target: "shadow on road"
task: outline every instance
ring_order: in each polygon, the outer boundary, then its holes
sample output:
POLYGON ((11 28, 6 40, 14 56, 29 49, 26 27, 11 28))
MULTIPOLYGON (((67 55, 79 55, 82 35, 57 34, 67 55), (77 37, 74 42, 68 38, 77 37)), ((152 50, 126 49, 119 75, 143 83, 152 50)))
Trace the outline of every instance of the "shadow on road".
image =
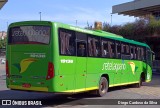
POLYGON ((92 95, 86 92, 86 93, 70 94, 57 94, 51 93, 35 92, 28 92, 24 91, 8 90, 2 90, 4 91, 0 91, 0 99, 18 100, 23 100, 21 101, 30 100, 28 101, 33 100, 31 101, 36 100, 34 101, 38 100, 43 102, 45 106, 46 105, 56 106, 59 105, 82 105, 84 104, 80 102, 81 99, 90 98, 92 99, 96 97, 95 95, 92 95))
MULTIPOLYGON (((156 87, 160 87, 160 74, 153 74, 151 82, 147 83, 146 84, 144 81, 143 86, 156 87)), ((113 87, 109 89, 109 92, 118 91, 116 90, 121 90, 124 89, 122 90, 130 88, 135 88, 135 86, 133 85, 125 85, 127 86, 123 86, 113 87)))
POLYGON ((144 83, 144 86, 156 87, 160 87, 160 74, 154 74, 153 73, 151 82, 147 83, 144 83))
MULTIPOLYGON (((99 98, 92 94, 87 93, 89 92, 84 93, 72 94, 57 94, 51 93, 35 92, 18 91, 12 90, 1 90, 0 93, 0 99, 21 99, 38 100, 44 100, 42 101, 46 103, 45 104, 52 106, 63 105, 61 104, 66 105, 83 105, 83 102, 80 102, 80 100, 85 99, 99 99, 99 98)), ((145 86, 160 87, 160 75, 153 75, 153 78, 151 82, 149 83, 144 83, 144 87, 145 86)), ((127 85, 129 86, 125 86, 109 88, 109 91, 107 92, 112 92, 120 90, 122 90, 134 87, 131 85, 127 85)))

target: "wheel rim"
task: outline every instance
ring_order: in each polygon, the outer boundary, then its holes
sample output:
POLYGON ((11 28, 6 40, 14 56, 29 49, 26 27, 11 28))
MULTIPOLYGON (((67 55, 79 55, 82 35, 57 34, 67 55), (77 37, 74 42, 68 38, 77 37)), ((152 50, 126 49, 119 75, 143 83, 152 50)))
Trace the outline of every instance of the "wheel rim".
POLYGON ((105 93, 106 91, 106 86, 105 82, 102 82, 101 84, 101 88, 100 89, 102 93, 105 93))

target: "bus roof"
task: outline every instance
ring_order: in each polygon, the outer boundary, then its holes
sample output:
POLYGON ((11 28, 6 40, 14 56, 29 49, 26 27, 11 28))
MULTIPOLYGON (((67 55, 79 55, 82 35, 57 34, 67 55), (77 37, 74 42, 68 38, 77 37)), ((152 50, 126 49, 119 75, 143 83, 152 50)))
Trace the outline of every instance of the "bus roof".
POLYGON ((59 27, 67 29, 76 31, 89 34, 98 36, 106 38, 113 39, 115 40, 129 43, 142 46, 150 48, 147 44, 140 42, 128 39, 125 38, 119 35, 115 34, 100 30, 90 30, 82 28, 76 26, 72 26, 67 24, 64 24, 59 22, 43 21, 24 21, 20 22, 16 22, 9 25, 11 26, 8 27, 23 25, 27 25, 31 24, 33 25, 42 24, 46 24, 44 25, 49 24, 53 23, 52 24, 57 26, 55 27, 59 27))

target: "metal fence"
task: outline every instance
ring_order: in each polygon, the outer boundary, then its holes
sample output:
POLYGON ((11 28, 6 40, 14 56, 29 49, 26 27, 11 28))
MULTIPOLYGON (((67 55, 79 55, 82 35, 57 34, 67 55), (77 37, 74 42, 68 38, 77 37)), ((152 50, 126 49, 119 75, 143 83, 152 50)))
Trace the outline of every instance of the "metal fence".
POLYGON ((0 49, 0 57, 4 57, 6 53, 6 49, 0 49))
POLYGON ((153 72, 157 72, 160 73, 160 60, 154 60, 152 65, 153 67, 153 72))

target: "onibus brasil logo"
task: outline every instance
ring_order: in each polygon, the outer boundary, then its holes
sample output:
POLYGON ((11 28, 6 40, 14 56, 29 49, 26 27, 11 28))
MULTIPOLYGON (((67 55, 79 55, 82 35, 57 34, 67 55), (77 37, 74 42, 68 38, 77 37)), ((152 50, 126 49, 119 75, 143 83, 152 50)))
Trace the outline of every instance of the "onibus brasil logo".
POLYGON ((37 59, 32 58, 29 58, 21 60, 21 62, 19 63, 13 64, 19 71, 21 73, 25 72, 32 63, 37 61, 37 59))

